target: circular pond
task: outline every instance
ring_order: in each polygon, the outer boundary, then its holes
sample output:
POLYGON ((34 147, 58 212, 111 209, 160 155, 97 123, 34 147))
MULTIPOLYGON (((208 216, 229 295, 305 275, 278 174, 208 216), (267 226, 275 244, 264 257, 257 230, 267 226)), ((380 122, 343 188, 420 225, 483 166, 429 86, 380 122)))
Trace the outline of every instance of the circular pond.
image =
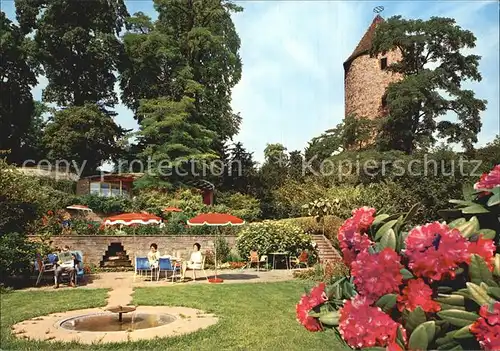
POLYGON ((171 323, 175 321, 176 317, 172 315, 163 313, 131 313, 123 314, 121 321, 119 320, 118 315, 109 313, 93 313, 95 314, 90 314, 78 316, 64 320, 60 323, 60 327, 68 330, 84 332, 111 332, 128 331, 152 328, 163 326, 171 323))

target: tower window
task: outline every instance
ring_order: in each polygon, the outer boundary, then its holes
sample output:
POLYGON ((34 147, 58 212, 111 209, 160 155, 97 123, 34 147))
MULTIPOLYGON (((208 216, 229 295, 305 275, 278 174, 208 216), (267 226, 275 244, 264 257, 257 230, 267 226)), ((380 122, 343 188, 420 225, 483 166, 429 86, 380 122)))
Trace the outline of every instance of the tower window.
POLYGON ((387 58, 383 58, 381 59, 380 60, 380 66, 382 70, 386 69, 387 67, 388 61, 387 63, 387 58))
POLYGON ((382 108, 386 108, 387 106, 387 97, 385 94, 383 97, 382 95, 381 102, 382 108))

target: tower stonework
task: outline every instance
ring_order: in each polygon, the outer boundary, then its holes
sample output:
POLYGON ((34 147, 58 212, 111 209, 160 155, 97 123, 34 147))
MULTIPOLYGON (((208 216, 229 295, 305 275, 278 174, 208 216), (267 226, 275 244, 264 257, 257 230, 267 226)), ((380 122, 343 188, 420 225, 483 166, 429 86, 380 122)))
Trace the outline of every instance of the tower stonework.
POLYGON ((392 51, 376 57, 370 57, 369 52, 372 46, 372 42, 377 25, 384 21, 382 17, 377 15, 353 52, 344 63, 345 112, 345 116, 353 115, 374 119, 383 115, 385 111, 385 90, 390 83, 399 80, 400 76, 387 71, 386 67, 401 59, 400 51, 392 51))

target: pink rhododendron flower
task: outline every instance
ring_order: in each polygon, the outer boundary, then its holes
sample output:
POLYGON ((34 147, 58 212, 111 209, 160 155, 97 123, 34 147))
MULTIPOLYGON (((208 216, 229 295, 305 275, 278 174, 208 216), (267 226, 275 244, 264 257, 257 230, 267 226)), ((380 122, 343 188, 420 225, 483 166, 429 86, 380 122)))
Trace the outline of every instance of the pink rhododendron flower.
POLYGON ((386 248, 379 253, 371 254, 366 251, 359 253, 352 265, 351 273, 354 278, 354 282, 360 295, 365 296, 369 301, 373 302, 380 297, 388 293, 399 292, 399 287, 402 283, 403 277, 400 271, 403 267, 400 262, 400 257, 392 248, 386 248))
POLYGON ((357 224, 358 222, 358 230, 363 232, 367 230, 372 224, 375 218, 374 215, 376 211, 376 209, 365 206, 360 208, 359 208, 352 211, 352 218, 357 224))
POLYGON ((468 246, 469 255, 476 254, 482 257, 485 261, 491 271, 493 271, 494 266, 493 262, 494 256, 496 249, 494 242, 490 239, 483 239, 482 235, 480 235, 476 242, 470 242, 468 246))
POLYGON ((475 336, 482 348, 488 351, 500 350, 500 302, 495 302, 493 306, 493 312, 488 311, 489 306, 481 306, 479 313, 481 317, 470 326, 470 330, 475 336))
POLYGON ((420 306, 425 312, 437 312, 441 310, 440 304, 432 300, 432 295, 433 291, 422 279, 418 278, 419 279, 412 279, 408 281, 408 285, 403 289, 402 294, 397 297, 397 305, 399 311, 407 310, 412 311, 420 306))
POLYGON ((359 253, 367 250, 373 243, 366 234, 354 233, 354 234, 350 242, 342 242, 341 246, 344 262, 350 268, 353 261, 354 261, 359 253))
POLYGON ((339 327, 339 331, 346 343, 353 348, 364 348, 378 346, 382 347, 391 346, 390 350, 395 350, 394 345, 396 341, 398 328, 401 328, 402 335, 406 340, 406 335, 405 331, 400 324, 393 321, 391 317, 385 313, 378 307, 372 307, 366 297, 358 295, 352 299, 346 302, 340 311, 339 327))
POLYGON ((302 296, 300 302, 296 306, 296 315, 297 321, 303 325, 307 330, 314 332, 323 330, 319 321, 315 318, 308 315, 309 312, 317 306, 323 303, 328 300, 325 291, 325 283, 321 283, 310 291, 309 295, 305 294, 302 296))
POLYGON ((483 174, 478 182, 474 184, 474 189, 477 190, 481 190, 492 189, 496 187, 500 186, 500 164, 498 164, 488 173, 483 174))
POLYGON ((405 241, 406 245, 404 252, 409 260, 409 266, 417 277, 427 277, 433 280, 439 280, 446 276, 454 278, 456 269, 460 263, 466 262, 470 259, 470 255, 468 251, 469 242, 462 236, 458 230, 449 228, 448 226, 437 222, 433 222, 425 225, 416 227, 410 231, 405 241))
POLYGON ((355 259, 358 253, 368 249, 373 244, 365 233, 374 221, 374 215, 376 211, 374 208, 370 208, 365 206, 366 207, 359 208, 352 211, 353 216, 345 221, 338 231, 338 239, 343 255, 344 261, 348 267, 355 259))

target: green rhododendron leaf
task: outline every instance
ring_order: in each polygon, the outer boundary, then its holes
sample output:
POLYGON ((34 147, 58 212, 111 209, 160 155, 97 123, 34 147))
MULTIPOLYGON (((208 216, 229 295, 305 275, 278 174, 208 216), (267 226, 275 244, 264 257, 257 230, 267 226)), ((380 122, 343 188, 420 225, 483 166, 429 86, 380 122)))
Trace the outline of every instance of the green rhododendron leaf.
POLYGON ((438 312, 437 315, 444 320, 448 321, 451 324, 458 327, 463 327, 468 325, 476 321, 480 316, 475 313, 460 310, 457 309, 453 310, 446 310, 438 312))
POLYGON ((471 220, 456 227, 455 229, 459 230, 463 237, 468 238, 474 234, 478 229, 479 231, 479 226, 477 222, 476 224, 477 219, 475 220, 473 219, 477 217, 473 217, 471 220))
POLYGON ((494 261, 494 267, 493 274, 496 276, 500 277, 500 254, 497 253, 495 256, 494 261))
POLYGON ((495 206, 499 204, 500 204, 500 193, 495 193, 497 194, 493 194, 488 200, 487 205, 489 207, 495 206))
POLYGON ((433 340, 435 333, 435 326, 434 321, 430 321, 419 325, 411 334, 408 345, 409 348, 413 350, 427 350, 429 343, 433 340))
POLYGON ((405 268, 404 268, 400 270, 401 274, 402 274, 403 278, 404 279, 406 280, 414 278, 413 274, 408 270, 405 268))
POLYGON ((439 286, 437 289, 438 293, 445 294, 453 292, 453 288, 446 286, 439 286))
POLYGON ((464 306, 460 306, 452 305, 440 302, 441 310, 450 310, 454 309, 463 310, 465 311, 465 307, 464 306))
POLYGON ((462 339, 474 337, 474 336, 470 331, 470 329, 469 329, 472 324, 472 323, 470 324, 465 326, 458 330, 453 336, 454 339, 462 339))
POLYGON ((474 205, 476 204, 474 202, 470 201, 458 200, 452 199, 447 202, 451 203, 456 204, 463 207, 474 205))
POLYGON ((377 240, 380 238, 390 229, 397 223, 397 220, 393 220, 389 221, 380 227, 377 231, 374 239, 377 240))
POLYGON ((383 234, 381 240, 380 239, 380 244, 383 249, 388 248, 390 248, 394 250, 396 249, 396 235, 393 229, 392 228, 387 231, 387 232, 383 234))
POLYGON ((482 287, 470 282, 467 282, 466 284, 472 300, 473 300, 481 306, 489 303, 493 301, 489 295, 488 296, 487 286, 486 288, 482 287))
POLYGON ((488 287, 488 294, 493 297, 500 300, 500 287, 490 287, 492 286, 488 287))
POLYGON ((381 308, 384 312, 389 313, 390 310, 396 305, 397 299, 397 295, 395 294, 387 294, 378 299, 377 303, 376 301, 376 306, 381 308))
POLYGON ((467 214, 474 214, 489 213, 490 211, 486 208, 483 206, 479 204, 473 204, 473 205, 465 207, 466 208, 461 209, 462 213, 467 214))
POLYGON ((381 214, 377 216, 376 216, 372 224, 372 226, 376 226, 388 218, 390 216, 387 214, 381 214))
POLYGON ((477 254, 473 254, 471 258, 471 263, 469 268, 471 280, 474 284, 480 284, 480 283, 488 280, 492 280, 493 278, 492 274, 483 258, 477 254))
POLYGON ((453 339, 454 334, 458 331, 456 330, 454 330, 447 333, 443 337, 436 339, 436 343, 438 346, 443 345, 450 343, 455 343, 455 341, 453 339))
POLYGON ((326 313, 322 313, 319 317, 319 321, 323 324, 325 324, 331 326, 337 326, 339 323, 340 314, 339 311, 330 311, 326 313))
POLYGON ((421 324, 427 321, 425 313, 421 307, 419 306, 414 310, 408 313, 406 311, 405 314, 404 318, 406 321, 405 328, 410 332, 414 330, 421 324))
POLYGON ((408 211, 403 220, 404 223, 406 223, 412 219, 418 211, 421 205, 419 204, 421 203, 415 203, 409 211, 408 211))
POLYGON ((465 299, 463 296, 454 294, 449 295, 439 294, 437 298, 435 298, 436 301, 442 303, 449 304, 447 305, 464 306, 465 304, 465 299))
POLYGON ((446 351, 454 350, 463 350, 460 345, 456 340, 452 340, 452 341, 442 345, 437 348, 437 350, 448 350, 446 351), (458 346, 458 349, 457 348, 458 346))
POLYGON ((459 218, 455 220, 454 220, 447 225, 451 228, 454 228, 467 222, 468 221, 464 218, 459 218))
POLYGON ((477 233, 482 235, 484 239, 494 239, 496 235, 496 232, 494 230, 490 229, 482 229, 478 231, 479 232, 477 233))

